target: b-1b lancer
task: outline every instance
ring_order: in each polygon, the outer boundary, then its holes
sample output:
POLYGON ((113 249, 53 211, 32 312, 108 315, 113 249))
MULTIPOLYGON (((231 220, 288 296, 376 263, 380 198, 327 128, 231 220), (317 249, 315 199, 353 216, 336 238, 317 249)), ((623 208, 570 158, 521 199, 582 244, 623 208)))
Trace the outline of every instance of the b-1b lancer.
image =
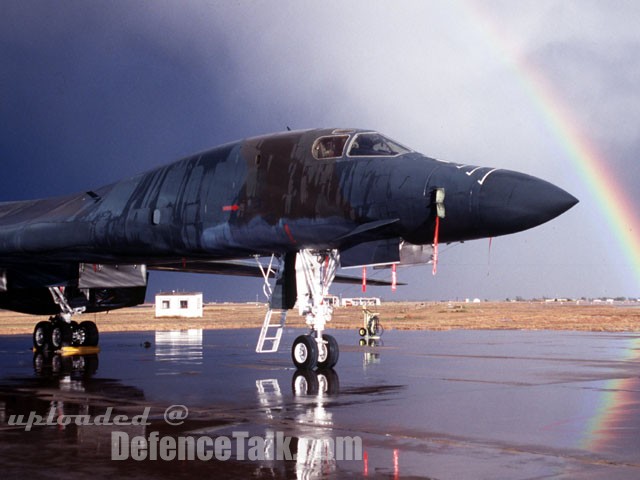
POLYGON ((292 360, 298 368, 334 367, 339 355, 337 342, 324 331, 333 311, 325 298, 333 281, 361 281, 335 274, 339 267, 417 264, 435 262, 438 242, 449 243, 508 234, 535 227, 561 214, 578 202, 572 195, 545 181, 514 171, 450 163, 427 157, 376 132, 356 129, 316 129, 278 133, 230 143, 102 188, 57 198, 0 203, 0 308, 52 317, 37 324, 32 335, 35 349, 57 349, 69 345, 97 345, 98 331, 94 322, 74 322, 78 313, 103 311, 140 304, 144 301, 149 270, 155 270, 264 276, 269 295, 269 306, 257 348, 258 352, 278 349, 285 313, 296 303, 311 332, 296 339, 292 347, 292 360), (268 281, 271 275, 276 279, 273 289, 268 281), (272 311, 279 319, 272 323, 272 311))

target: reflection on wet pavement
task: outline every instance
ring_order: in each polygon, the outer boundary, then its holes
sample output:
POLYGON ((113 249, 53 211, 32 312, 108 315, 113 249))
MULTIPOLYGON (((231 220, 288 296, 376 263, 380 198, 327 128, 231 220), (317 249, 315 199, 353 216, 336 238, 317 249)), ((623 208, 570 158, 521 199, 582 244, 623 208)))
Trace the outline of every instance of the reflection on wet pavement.
POLYGON ((384 344, 360 346, 357 332, 335 331, 342 352, 337 370, 297 371, 291 367, 287 347, 301 331, 287 328, 280 354, 259 355, 253 352, 253 330, 150 332, 103 334, 100 354, 67 356, 31 353, 27 336, 0 337, 0 449, 3 477, 110 476, 177 478, 203 475, 230 478, 457 478, 636 478, 640 472, 640 384, 637 373, 640 337, 629 334, 506 331, 386 332, 384 344), (189 460, 149 458, 154 437, 158 443, 190 438, 214 458, 189 460), (144 460, 136 460, 132 449, 128 458, 114 461, 114 432, 127 439, 142 437, 148 442, 144 460), (234 443, 228 459, 219 458, 213 442, 228 439, 234 443), (167 414, 174 405, 188 408, 186 418, 167 414), (129 419, 129 423, 117 424, 116 419, 129 419))
POLYGON ((203 359, 203 329, 188 329, 190 330, 172 331, 155 331, 155 361, 163 363, 163 367, 159 369, 157 374, 161 375, 165 374, 167 375, 184 373, 181 368, 188 365, 193 365, 196 372, 198 366, 202 365, 203 359))

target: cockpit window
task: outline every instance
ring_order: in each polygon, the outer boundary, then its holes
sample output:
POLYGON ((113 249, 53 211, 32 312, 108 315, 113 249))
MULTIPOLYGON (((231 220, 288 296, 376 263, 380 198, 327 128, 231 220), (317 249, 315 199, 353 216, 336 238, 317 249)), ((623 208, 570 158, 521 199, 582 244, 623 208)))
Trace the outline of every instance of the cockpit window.
POLYGON ((410 152, 407 148, 377 133, 359 133, 354 139, 351 144, 348 154, 350 156, 395 156, 410 152))
POLYGON ((332 135, 318 138, 315 142, 312 149, 314 157, 317 159, 324 159, 342 157, 346 143, 349 137, 348 135, 332 135))

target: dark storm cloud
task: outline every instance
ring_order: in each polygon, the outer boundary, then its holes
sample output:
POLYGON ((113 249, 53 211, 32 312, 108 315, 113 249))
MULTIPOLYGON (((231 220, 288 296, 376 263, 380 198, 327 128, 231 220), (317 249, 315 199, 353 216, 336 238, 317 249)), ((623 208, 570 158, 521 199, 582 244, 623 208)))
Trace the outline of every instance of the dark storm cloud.
MULTIPOLYGON (((224 95, 214 95, 224 89, 229 62, 224 43, 213 39, 207 56, 221 69, 219 76, 211 77, 185 35, 189 25, 169 29, 155 23, 155 31, 147 26, 155 18, 142 3, 61 2, 20 2, 3 6, 1 35, 3 64, 0 92, 2 103, 1 125, 3 138, 1 156, 13 176, 26 184, 32 179, 44 194, 61 193, 71 187, 78 188, 91 177, 95 183, 113 180, 170 160, 179 154, 186 154, 198 143, 202 149, 217 135, 224 135, 225 123, 210 112, 224 112, 227 108, 224 95)), ((13 194, 28 195, 23 189, 13 194)))

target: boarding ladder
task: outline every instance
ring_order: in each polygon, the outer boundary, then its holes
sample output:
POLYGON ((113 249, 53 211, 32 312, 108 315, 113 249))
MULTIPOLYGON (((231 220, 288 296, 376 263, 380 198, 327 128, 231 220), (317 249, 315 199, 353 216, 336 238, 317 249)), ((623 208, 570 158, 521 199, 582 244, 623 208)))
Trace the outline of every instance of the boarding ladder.
POLYGON ((280 258, 275 255, 272 255, 268 266, 264 267, 256 254, 255 259, 264 279, 263 292, 267 298, 269 305, 258 340, 256 348, 256 353, 273 353, 278 351, 283 331, 287 313, 287 310, 275 309, 271 309, 271 301, 273 293, 269 280, 272 275, 277 279, 282 272, 283 266, 280 258), (274 315, 275 311, 277 320, 272 322, 274 315))
POLYGON ((287 311, 285 310, 274 310, 269 308, 265 316, 264 322, 261 330, 256 348, 256 352, 261 353, 270 353, 277 352, 279 347, 284 327, 287 311), (272 324, 272 318, 274 317, 274 313, 276 313, 277 321, 272 324), (271 341, 270 348, 266 348, 269 344, 271 341))

